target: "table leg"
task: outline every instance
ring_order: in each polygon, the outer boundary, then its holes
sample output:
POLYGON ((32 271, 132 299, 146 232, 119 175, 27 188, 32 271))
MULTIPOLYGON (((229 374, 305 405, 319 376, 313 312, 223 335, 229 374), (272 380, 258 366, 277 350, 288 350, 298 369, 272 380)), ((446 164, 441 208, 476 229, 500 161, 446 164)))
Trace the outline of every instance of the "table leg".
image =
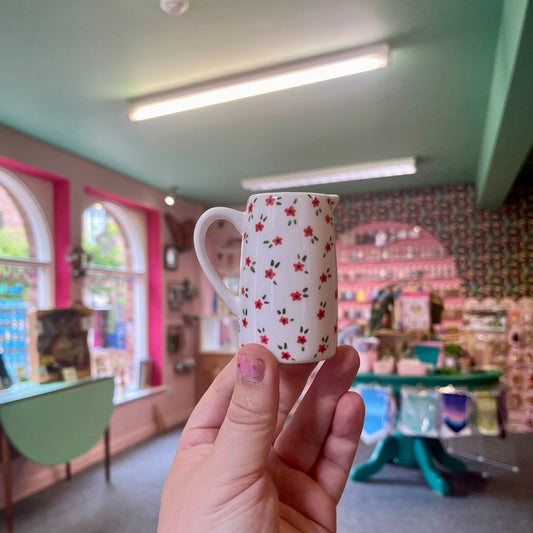
POLYGON ((380 470, 386 463, 392 460, 398 453, 398 444, 396 438, 390 435, 380 441, 377 445, 369 461, 353 468, 350 477, 352 481, 365 481, 380 470))
POLYGON ((0 441, 1 454, 3 467, 4 486, 5 496, 5 513, 8 533, 13 533, 13 514, 12 505, 11 482, 10 445, 7 437, 4 431, 0 429, 1 436, 0 441))
POLYGON ((431 450, 437 461, 452 472, 466 472, 467 468, 465 463, 456 458, 449 455, 444 449, 441 443, 438 439, 432 439, 429 443, 431 450))
POLYGON ((66 462, 65 464, 65 468, 66 480, 70 480, 72 476, 71 468, 71 464, 70 462, 66 462))
POLYGON ((110 481, 110 430, 108 426, 104 434, 105 457, 105 472, 106 482, 109 483, 110 481))
POLYGON ((443 495, 450 495, 450 487, 447 481, 442 476, 436 468, 432 459, 433 455, 431 445, 427 442, 433 440, 420 437, 415 437, 413 443, 413 449, 416 460, 422 471, 424 478, 430 487, 437 492, 443 495))

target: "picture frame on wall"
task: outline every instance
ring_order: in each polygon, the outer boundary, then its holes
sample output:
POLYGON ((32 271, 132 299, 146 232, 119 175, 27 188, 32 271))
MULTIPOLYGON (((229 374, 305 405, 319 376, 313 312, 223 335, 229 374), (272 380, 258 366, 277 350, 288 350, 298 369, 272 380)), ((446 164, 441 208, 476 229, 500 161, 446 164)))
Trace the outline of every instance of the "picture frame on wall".
POLYGON ((167 270, 177 270, 178 266, 178 261, 179 251, 176 245, 171 244, 164 247, 164 268, 167 270))
POLYGON ((167 298, 168 306, 170 310, 178 311, 181 310, 185 301, 185 286, 181 283, 169 283, 167 290, 167 298))
POLYGON ((167 350, 169 354, 177 354, 182 349, 184 342, 184 335, 183 326, 179 325, 169 325, 167 328, 167 350))

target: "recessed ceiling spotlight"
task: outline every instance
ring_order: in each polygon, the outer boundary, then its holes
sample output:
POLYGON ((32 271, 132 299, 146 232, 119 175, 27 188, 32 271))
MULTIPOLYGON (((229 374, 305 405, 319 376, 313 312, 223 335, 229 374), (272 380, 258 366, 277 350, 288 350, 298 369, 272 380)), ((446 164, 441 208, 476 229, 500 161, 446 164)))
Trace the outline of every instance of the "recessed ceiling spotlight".
POLYGON ((166 203, 169 207, 175 204, 175 200, 177 195, 177 186, 174 186, 169 188, 168 192, 164 199, 165 205, 166 203))
POLYGON ((188 10, 189 6, 189 2, 185 0, 160 0, 160 7, 165 13, 169 15, 176 16, 180 15, 184 13, 188 10))

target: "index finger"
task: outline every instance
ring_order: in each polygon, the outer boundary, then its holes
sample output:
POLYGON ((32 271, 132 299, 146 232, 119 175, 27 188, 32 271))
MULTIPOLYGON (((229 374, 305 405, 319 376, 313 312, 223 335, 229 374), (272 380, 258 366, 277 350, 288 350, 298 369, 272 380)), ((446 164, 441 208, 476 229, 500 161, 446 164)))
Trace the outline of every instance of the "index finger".
POLYGON ((316 366, 316 363, 308 363, 304 364, 281 364, 279 369, 280 383, 280 393, 278 417, 277 425, 275 433, 275 439, 283 428, 285 422, 295 404, 303 391, 312 372, 316 366))

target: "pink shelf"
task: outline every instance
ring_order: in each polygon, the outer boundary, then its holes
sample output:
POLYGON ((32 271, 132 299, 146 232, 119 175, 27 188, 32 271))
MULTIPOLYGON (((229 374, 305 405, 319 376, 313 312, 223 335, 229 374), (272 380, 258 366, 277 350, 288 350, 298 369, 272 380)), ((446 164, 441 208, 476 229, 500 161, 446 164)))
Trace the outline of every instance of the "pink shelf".
MULTIPOLYGON (((409 231, 405 224, 393 222, 377 222, 355 228, 347 238, 339 237, 336 244, 338 261, 339 285, 339 325, 341 329, 351 324, 362 323, 364 319, 347 317, 346 314, 361 313, 366 317, 370 312, 372 293, 388 285, 429 287, 443 298, 445 309, 452 311, 462 308, 464 300, 461 294, 462 281, 457 277, 454 259, 447 254, 444 247, 430 234, 421 229, 418 238, 397 239, 393 242, 388 241, 383 247, 378 247, 373 243, 356 244, 354 240, 357 235, 373 235, 380 231, 391 232, 409 231), (365 291, 366 302, 355 301, 357 291, 365 291), (352 292, 353 299, 341 301, 341 295, 352 292), (458 296, 445 296, 449 292, 458 296), (409 277, 419 274, 421 278, 409 277), (385 251, 387 258, 381 257, 385 251), (407 254, 414 256, 408 260, 407 254)), ((446 325, 461 325, 462 319, 442 319, 446 325)))

